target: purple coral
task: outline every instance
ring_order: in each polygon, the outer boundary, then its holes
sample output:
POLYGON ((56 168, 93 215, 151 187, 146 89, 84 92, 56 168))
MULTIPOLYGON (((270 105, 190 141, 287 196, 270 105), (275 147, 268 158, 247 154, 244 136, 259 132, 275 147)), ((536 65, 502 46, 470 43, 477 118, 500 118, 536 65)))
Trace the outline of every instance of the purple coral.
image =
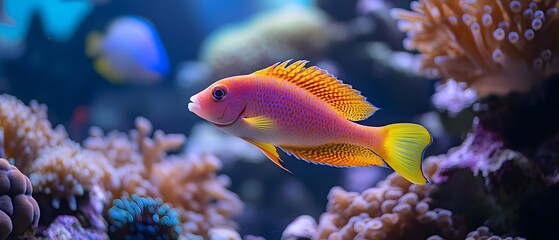
POLYGON ((24 233, 28 228, 37 228, 39 217, 39 208, 37 203, 31 195, 32 193, 32 186, 30 180, 14 166, 10 165, 8 161, 5 159, 0 158, 0 239, 14 238, 19 236, 24 233))

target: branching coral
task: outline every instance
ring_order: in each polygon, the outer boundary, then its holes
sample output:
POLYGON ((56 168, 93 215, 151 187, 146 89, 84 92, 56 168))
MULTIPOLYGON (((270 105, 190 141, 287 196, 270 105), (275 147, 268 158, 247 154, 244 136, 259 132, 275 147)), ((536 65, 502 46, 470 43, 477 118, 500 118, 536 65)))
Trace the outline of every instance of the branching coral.
POLYGON ((98 185, 103 186, 103 189, 110 189, 117 184, 114 174, 115 170, 105 157, 100 153, 81 149, 79 144, 68 142, 56 147, 43 149, 40 156, 32 165, 30 169, 31 173, 30 178, 37 191, 49 195, 53 196, 52 204, 57 210, 60 206, 60 199, 66 199, 71 210, 77 210, 77 204, 76 197, 81 197, 89 190, 98 185))
POLYGON ((155 171, 154 179, 164 201, 175 207, 182 217, 185 222, 182 228, 186 231, 198 234, 203 234, 207 232, 213 227, 234 226, 234 224, 230 219, 230 217, 242 211, 243 205, 236 194, 231 192, 226 189, 230 181, 227 176, 216 176, 215 172, 221 168, 221 162, 213 156, 208 155, 197 158, 189 158, 185 156, 172 156, 167 160, 155 166, 155 171))
POLYGON ((3 135, 3 146, 7 159, 13 158, 15 161, 15 166, 19 168, 22 172, 28 174, 32 163, 38 156, 38 152, 45 147, 53 147, 58 145, 67 139, 67 134, 63 128, 58 128, 54 130, 47 118, 46 106, 40 105, 35 101, 31 101, 30 108, 14 97, 9 95, 0 95, 0 125, 3 135))
POLYGON ((154 199, 150 197, 141 197, 135 194, 132 197, 124 196, 113 201, 113 206, 108 211, 110 225, 111 239, 177 239, 182 232, 178 215, 176 211, 172 209, 160 199, 154 199))
POLYGON ((153 139, 149 137, 152 131, 151 123, 143 118, 136 118, 136 129, 127 134, 112 132, 105 136, 99 129, 93 129, 90 138, 86 139, 84 146, 89 150, 101 152, 113 163, 119 167, 115 172, 121 184, 109 190, 113 194, 113 198, 118 198, 127 193, 136 193, 140 195, 154 196, 160 198, 176 210, 179 214, 184 232, 205 236, 212 227, 222 226, 226 227, 235 225, 229 218, 233 215, 240 212, 242 208, 242 204, 236 195, 225 188, 230 180, 225 176, 217 176, 215 172, 221 167, 221 163, 214 156, 190 157, 183 155, 173 155, 167 156, 166 152, 178 149, 183 144, 185 137, 181 135, 165 134, 161 131, 155 131, 153 139))
POLYGON ((32 197, 32 185, 28 178, 19 171, 15 166, 11 166, 7 160, 0 158, 0 239, 5 239, 7 238, 14 239, 22 234, 29 228, 36 228, 39 220, 39 208, 37 203, 32 197))
POLYGON ((422 0, 411 2, 412 11, 397 9, 392 11, 393 17, 400 20, 399 26, 409 36, 404 42, 405 47, 411 50, 418 50, 423 56, 420 66, 426 76, 439 77, 465 82, 474 87, 482 95, 493 93, 502 94, 512 91, 525 91, 545 77, 559 72, 559 48, 556 43, 559 39, 559 17, 558 10, 559 2, 555 0, 492 0, 488 1, 468 0, 445 1, 441 0, 422 0))
MULTIPOLYGON (((119 180, 120 184, 106 189, 111 190, 113 199, 121 197, 125 193, 136 193, 145 195, 150 191, 157 191, 149 180, 151 176, 155 164, 164 160, 167 156, 166 152, 172 150, 176 149, 183 145, 185 137, 179 134, 170 134, 166 135, 160 130, 154 132, 154 139, 148 137, 152 132, 152 125, 146 118, 136 118, 136 124, 137 129, 132 131, 128 134, 121 133, 116 131, 111 132, 105 136, 101 130, 97 128, 93 128, 90 132, 90 137, 84 141, 84 148, 93 151, 101 153, 108 159, 110 164, 114 165, 117 168, 115 174, 119 180)), ((158 196, 157 193, 151 196, 158 196)))
MULTIPOLYGON (((466 233, 466 229, 462 219, 452 215, 451 211, 432 207, 433 200, 429 194, 435 189, 435 185, 413 185, 394 172, 385 180, 379 183, 377 187, 366 190, 360 194, 352 192, 346 192, 340 188, 336 187, 332 189, 328 197, 329 201, 326 213, 321 216, 318 227, 313 239, 425 239, 430 236, 437 234, 447 239, 463 239, 466 233)), ((425 162, 426 176, 431 177, 437 169, 438 163, 434 158, 425 162)))

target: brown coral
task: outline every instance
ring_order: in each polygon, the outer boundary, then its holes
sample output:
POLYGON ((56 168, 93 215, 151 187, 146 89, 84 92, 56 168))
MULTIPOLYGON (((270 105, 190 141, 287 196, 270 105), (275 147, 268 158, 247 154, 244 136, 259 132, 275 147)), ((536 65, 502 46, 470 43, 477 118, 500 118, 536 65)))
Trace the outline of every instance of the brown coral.
MULTIPOLYGON (((466 229, 462 219, 453 215, 450 211, 433 207, 430 192, 435 190, 435 185, 418 185, 412 184, 394 172, 385 180, 379 183, 377 187, 366 190, 360 194, 353 192, 347 192, 338 187, 333 188, 328 197, 329 201, 326 213, 321 216, 318 227, 312 239, 425 239, 430 236, 437 234, 442 236, 446 239, 463 239, 466 233, 466 229)), ((436 158, 432 158, 425 161, 426 176, 431 177, 437 169, 438 163, 436 158)))
POLYGON ((15 238, 14 239, 22 234, 28 229, 37 227, 39 218, 39 208, 37 203, 32 197, 32 188, 31 183, 28 178, 19 171, 15 166, 11 166, 7 160, 0 158, 0 239, 15 238))
POLYGON ((15 159, 15 166, 19 168, 23 173, 30 174, 30 167, 32 163, 38 156, 38 152, 43 148, 57 146, 67 139, 67 135, 64 129, 60 127, 53 130, 51 124, 47 118, 46 106, 40 105, 35 101, 31 101, 30 108, 14 97, 9 95, 0 95, 0 125, 3 135, 3 146, 6 156, 2 157, 11 158, 15 159))
POLYGON ((421 0, 412 2, 412 11, 397 9, 392 11, 393 17, 400 20, 399 26, 409 36, 404 42, 405 47, 411 50, 418 50, 423 56, 420 66, 426 76, 439 77, 465 82, 474 87, 483 95, 491 93, 501 94, 516 90, 525 91, 544 77, 559 72, 559 47, 556 43, 559 39, 559 17, 558 10, 559 2, 555 0, 492 0, 486 1, 458 0, 454 1, 434 0, 421 0))

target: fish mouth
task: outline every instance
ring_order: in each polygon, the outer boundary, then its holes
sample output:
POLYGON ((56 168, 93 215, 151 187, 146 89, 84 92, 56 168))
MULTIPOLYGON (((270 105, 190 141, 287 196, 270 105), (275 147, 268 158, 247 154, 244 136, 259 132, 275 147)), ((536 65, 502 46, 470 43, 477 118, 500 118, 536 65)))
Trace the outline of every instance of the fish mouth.
POLYGON ((197 95, 193 95, 190 99, 190 103, 189 101, 188 106, 189 111, 193 112, 193 113, 197 114, 201 109, 200 105, 198 103, 197 99, 197 95))
POLYGON ((246 106, 248 105, 245 105, 237 117, 231 122, 226 124, 223 124, 211 123, 218 127, 225 127, 230 126, 237 122, 244 113, 246 109, 246 106))

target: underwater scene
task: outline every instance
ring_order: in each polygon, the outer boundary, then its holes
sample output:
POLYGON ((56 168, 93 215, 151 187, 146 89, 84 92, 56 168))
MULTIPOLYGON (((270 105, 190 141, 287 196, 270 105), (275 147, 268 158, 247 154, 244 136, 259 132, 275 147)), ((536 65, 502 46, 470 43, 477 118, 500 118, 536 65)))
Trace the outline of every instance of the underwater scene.
POLYGON ((0 0, 0 239, 120 239, 247 240, 448 239, 559 239, 559 16, 559 0, 168 0, 0 0))

